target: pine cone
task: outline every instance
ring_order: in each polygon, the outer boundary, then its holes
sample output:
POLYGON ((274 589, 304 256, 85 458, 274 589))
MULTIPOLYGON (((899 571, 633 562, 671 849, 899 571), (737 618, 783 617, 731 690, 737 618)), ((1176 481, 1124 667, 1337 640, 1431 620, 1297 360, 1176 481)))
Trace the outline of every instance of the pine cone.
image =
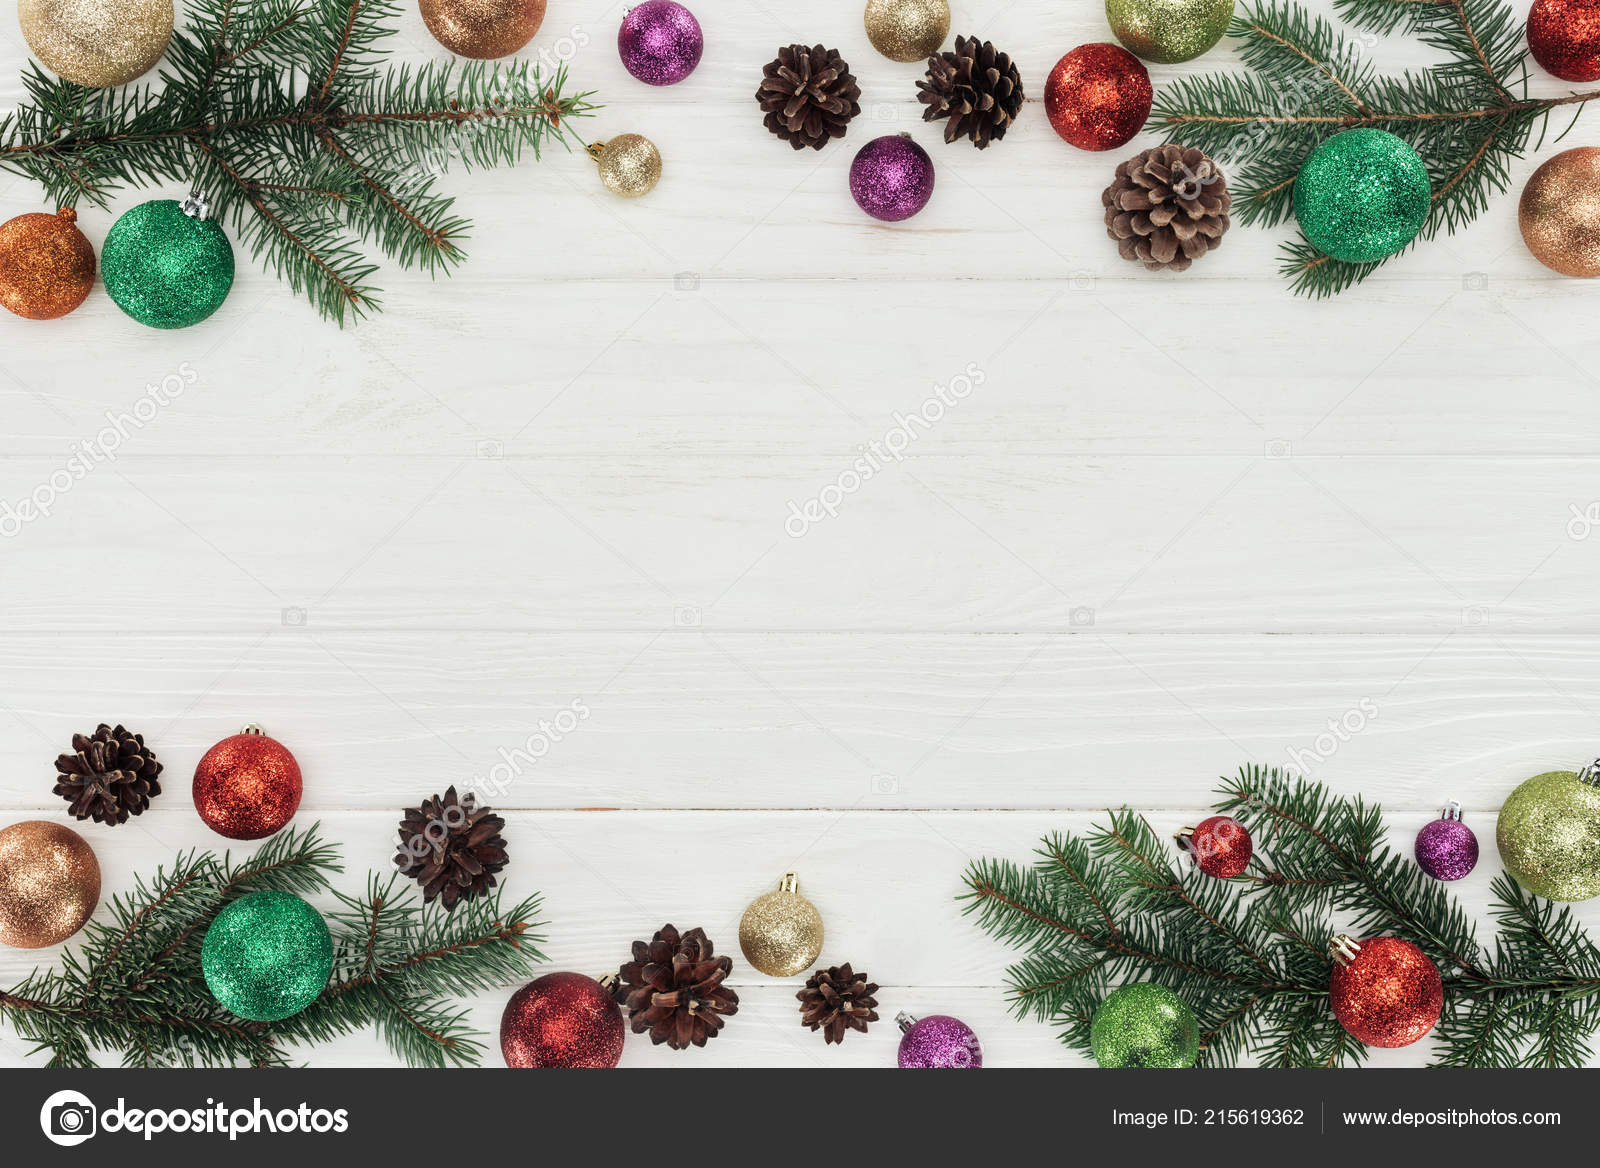
POLYGON ((918 82, 919 100, 928 106, 923 115, 925 121, 948 118, 943 137, 948 144, 964 133, 980 150, 1002 138, 1023 107, 1024 96, 1020 74, 1008 55, 995 49, 991 42, 980 42, 975 38, 956 37, 955 49, 929 58, 926 79, 918 82))
POLYGON ((822 1028, 826 1043, 841 1043, 848 1028, 866 1032, 868 1024, 880 1019, 875 1010, 878 985, 868 981, 866 975, 854 973, 850 963, 817 971, 808 978, 803 990, 797 993, 803 1025, 814 1031, 822 1028))
POLYGON ((777 58, 764 67, 764 75, 755 97, 766 113, 764 124, 772 133, 789 142, 796 151, 808 146, 819 150, 832 138, 844 137, 849 120, 860 113, 860 87, 837 50, 793 44, 779 50, 777 58))
POLYGON ((1140 262, 1149 270, 1187 271, 1193 261, 1218 246, 1230 223, 1231 198, 1224 175, 1212 160, 1198 149, 1167 145, 1148 150, 1118 165, 1113 182, 1102 194, 1108 235, 1116 240, 1123 259, 1140 262))
POLYGON ((139 735, 128 732, 121 724, 114 727, 101 723, 91 737, 75 734, 71 742, 74 753, 59 755, 57 762, 58 779, 53 792, 69 801, 69 811, 75 818, 109 824, 122 824, 131 816, 139 816, 161 791, 157 778, 164 768, 139 735))
POLYGON ((496 885, 495 874, 508 865, 506 842, 500 833, 505 825, 504 819, 478 803, 472 792, 460 799, 452 785, 443 796, 422 801, 421 807, 407 809, 399 826, 400 846, 395 858, 399 870, 417 880, 422 886, 425 904, 439 897, 447 911, 452 910, 458 902, 481 894, 496 885))
POLYGON ((691 1045, 701 1047, 724 1026, 723 1016, 738 1013, 738 994, 723 983, 733 967, 730 956, 714 957, 713 946, 702 928, 696 928, 681 936, 671 924, 666 924, 649 942, 635 941, 632 961, 621 966, 614 996, 625 1006, 634 1033, 649 1032, 653 1044, 667 1043, 675 1051, 691 1045))

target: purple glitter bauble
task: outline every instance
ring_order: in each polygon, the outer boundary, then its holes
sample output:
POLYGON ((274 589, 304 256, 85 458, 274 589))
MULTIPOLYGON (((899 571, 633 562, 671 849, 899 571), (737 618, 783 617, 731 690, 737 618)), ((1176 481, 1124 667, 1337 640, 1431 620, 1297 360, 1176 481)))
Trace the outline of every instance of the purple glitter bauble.
POLYGON ((1479 843, 1473 831, 1459 819, 1441 818, 1428 823, 1418 834, 1415 845, 1415 853, 1418 864, 1427 874, 1441 881, 1453 881, 1463 878, 1473 870, 1479 858, 1479 843))
POLYGON ((910 1069, 977 1069, 982 1067, 982 1052, 976 1033, 963 1022, 951 1016, 932 1015, 910 1023, 902 1035, 898 1057, 899 1067, 910 1069))
POLYGON ((865 144, 855 156, 850 169, 850 190, 857 204, 869 214, 879 219, 892 222, 906 219, 916 214, 928 203, 933 191, 935 178, 933 164, 927 152, 906 134, 881 136, 865 144))
POLYGON ((618 49, 623 63, 632 76, 651 85, 662 86, 674 84, 688 77, 699 63, 704 47, 704 37, 698 21, 690 10, 674 0, 648 0, 626 12, 618 36, 618 49))

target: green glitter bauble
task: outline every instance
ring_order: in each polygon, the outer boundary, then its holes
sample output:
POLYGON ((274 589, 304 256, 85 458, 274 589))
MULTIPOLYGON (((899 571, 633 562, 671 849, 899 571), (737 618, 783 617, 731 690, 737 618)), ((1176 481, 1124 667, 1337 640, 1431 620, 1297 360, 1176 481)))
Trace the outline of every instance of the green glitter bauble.
POLYGON ((1298 172, 1293 194, 1294 212, 1307 239, 1315 248, 1334 259, 1358 263, 1374 262, 1401 251, 1420 231, 1431 208, 1431 185, 1425 165, 1415 150, 1396 135, 1378 129, 1351 129, 1328 138, 1309 157, 1298 172))
POLYGON ((162 329, 186 328, 206 319, 220 307, 229 292, 234 276, 233 250, 222 228, 213 221, 186 215, 176 200, 154 200, 138 205, 122 215, 112 227, 102 248, 101 269, 107 293, 124 312, 143 324, 162 329))
POLYGON ((1522 783, 1507 798, 1500 811, 1496 831, 1498 849, 1506 869, 1527 891, 1554 901, 1583 901, 1600 895, 1600 788, 1585 783, 1574 772, 1558 771, 1541 774, 1522 783))
POLYGON ((1217 44, 1227 30, 1234 11, 1234 0, 1106 0, 1106 17, 1115 35, 1128 50, 1146 60, 1163 64, 1184 62, 1199 56, 1217 44))
POLYGON ((1186 1068, 1195 1065, 1199 1049, 1198 1023, 1193 1012, 1183 1000, 1164 986, 1149 982, 1126 985, 1111 993, 1093 1014, 1090 1033, 1092 1052, 1102 1068, 1186 1068))
POLYGON ((202 951, 202 968, 208 986, 219 1004, 238 1017, 254 1021, 276 1021, 298 1013, 317 999, 326 986, 332 970, 333 954, 330 932, 321 915, 301 897, 278 891, 262 891, 240 897, 218 913, 205 935, 202 951))

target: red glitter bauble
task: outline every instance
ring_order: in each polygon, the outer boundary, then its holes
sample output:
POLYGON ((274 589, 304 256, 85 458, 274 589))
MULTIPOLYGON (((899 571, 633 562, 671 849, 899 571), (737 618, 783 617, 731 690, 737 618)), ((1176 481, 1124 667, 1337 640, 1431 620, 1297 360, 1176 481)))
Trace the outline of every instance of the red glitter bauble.
MULTIPOLYGON (((1441 976, 1433 963, 1416 945, 1397 937, 1379 937, 1360 941, 1347 965, 1337 958, 1330 982, 1330 1004, 1340 1024, 1353 1036, 1368 1046, 1391 1048, 1409 1045, 1424 1037, 1440 1019, 1443 1001, 1441 976)), ((1349 939, 1336 940, 1335 947, 1349 939)))
POLYGON ((500 1035, 505 1064, 514 1068, 573 1068, 606 1069, 616 1066, 622 1054, 626 1028, 618 1004, 598 981, 578 973, 560 972, 543 975, 514 993, 502 1016, 500 1035))
POLYGON ((252 728, 218 742, 199 760, 193 782, 193 802, 202 819, 217 833, 234 840, 254 840, 268 837, 286 826, 297 810, 302 792, 302 778, 299 766, 290 751, 279 742, 252 728))
POLYGON ((1236 877, 1245 871, 1253 853, 1253 842, 1249 831, 1233 818, 1219 815, 1207 818, 1196 827, 1188 841, 1188 846, 1200 870, 1209 876, 1226 879, 1236 877))
POLYGON ((1060 59, 1050 73, 1045 90, 1045 105, 1050 122, 1058 134, 1069 143, 1084 150, 1102 151, 1122 146, 1140 132, 1152 108, 1153 90, 1146 67, 1134 56, 1120 47, 1109 43, 1090 43, 1075 48, 1060 59))
POLYGON ((1587 82, 1600 79, 1600 0, 1535 0, 1527 21, 1527 37, 1532 54, 1543 68, 1558 78, 1575 82, 1587 82))

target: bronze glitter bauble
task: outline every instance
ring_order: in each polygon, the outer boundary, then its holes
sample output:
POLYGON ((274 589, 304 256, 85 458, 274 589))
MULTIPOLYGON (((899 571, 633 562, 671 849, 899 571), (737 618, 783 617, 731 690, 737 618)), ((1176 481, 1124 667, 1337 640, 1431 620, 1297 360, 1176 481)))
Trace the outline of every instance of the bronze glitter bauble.
POLYGON ((92 89, 124 85, 150 70, 162 56, 175 26, 173 0, 19 0, 18 14, 24 39, 40 63, 63 79, 92 89))
POLYGON ((0 831, 0 943, 17 948, 35 949, 56 945, 75 934, 90 917, 98 903, 102 878, 98 862, 88 843, 72 829, 46 821, 24 821, 0 831))
POLYGON ((1373 937, 1358 943, 1341 933, 1330 945, 1335 964, 1330 981, 1330 1006, 1343 1028, 1365 1045, 1386 1048, 1404 1047, 1421 1039, 1438 1023, 1443 1006, 1442 980, 1437 968, 1422 950, 1407 940, 1394 937, 1373 937))
POLYGON ((649 193, 660 179, 662 170, 661 156, 653 143, 639 134, 626 133, 604 142, 591 143, 585 150, 597 164, 602 182, 612 193, 625 198, 637 198, 649 193))
POLYGON ((421 14, 430 32, 446 48, 457 55, 478 59, 496 59, 516 52, 529 42, 542 24, 546 9, 546 0, 420 0, 421 14))
MULTIPOLYGON (((1497 822, 1496 839, 1503 865, 1524 889, 1545 899, 1567 902, 1583 901, 1600 895, 1600 788, 1585 781, 1577 772, 1560 771, 1543 773, 1520 784, 1503 803, 1497 822)), ((1592 766, 1584 774, 1594 774, 1592 766)))
POLYGON ((925 59, 938 52, 949 33, 951 14, 947 0, 869 0, 864 13, 864 23, 867 36, 875 49, 890 59, 904 64, 925 59))
POLYGON ((16 315, 35 320, 53 319, 69 313, 83 302, 93 285, 97 266, 92 244, 75 225, 76 213, 72 208, 62 208, 53 215, 44 213, 23 214, 0 224, 0 304, 16 315))
POLYGON ((276 833, 290 821, 299 805, 303 786, 300 768, 291 752, 254 725, 216 744, 199 760, 193 782, 193 801, 202 819, 215 831, 228 838, 238 840, 258 840, 276 833))
POLYGON ((822 951, 825 929, 820 915, 811 902, 799 893, 797 877, 790 872, 784 876, 777 889, 758 898, 747 907, 739 925, 739 941, 745 957, 760 973, 775 977, 790 977, 809 969, 822 951))
POLYGON ((1584 278, 1600 276, 1600 147, 1581 147, 1562 152, 1543 163, 1530 178, 1522 191, 1518 211, 1519 226, 1526 246, 1539 262, 1563 275, 1584 278))

